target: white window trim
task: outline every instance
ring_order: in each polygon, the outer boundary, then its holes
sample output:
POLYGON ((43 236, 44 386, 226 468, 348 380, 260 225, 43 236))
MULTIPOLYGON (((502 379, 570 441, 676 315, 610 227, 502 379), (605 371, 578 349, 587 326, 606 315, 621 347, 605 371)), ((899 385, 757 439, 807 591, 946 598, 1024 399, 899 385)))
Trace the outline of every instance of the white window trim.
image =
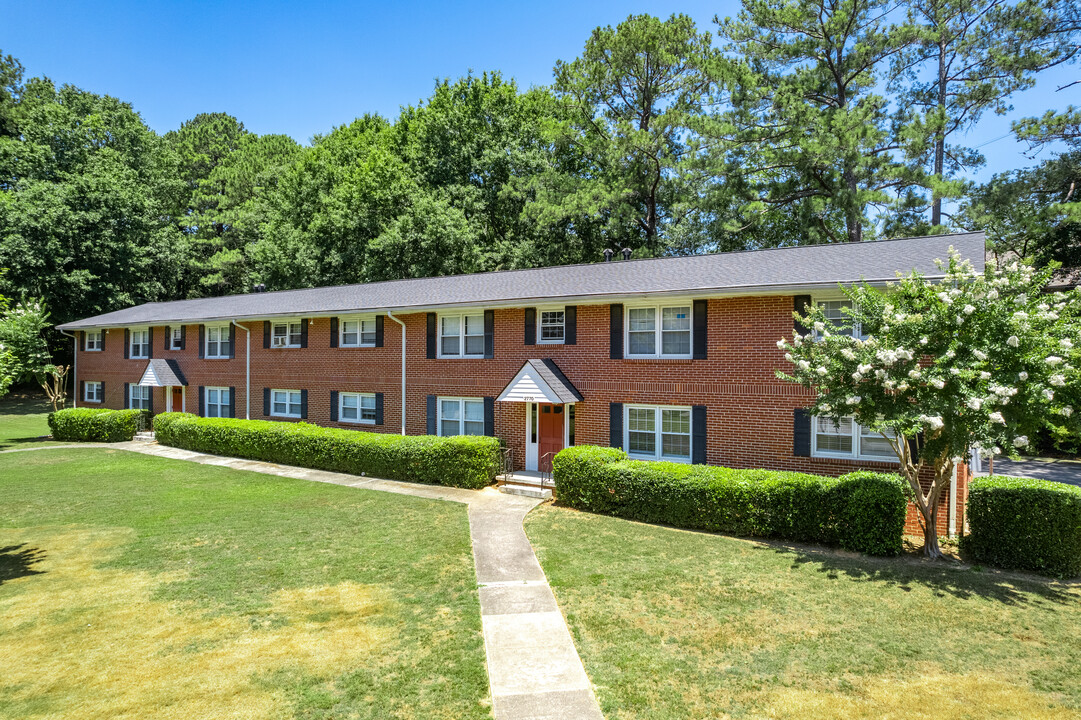
POLYGON ((181 345, 183 334, 183 326, 174 326, 170 328, 170 351, 177 351, 181 350, 181 345))
MULTIPOLYGON (((280 319, 270 320, 270 349, 286 349, 301 348, 301 342, 299 338, 296 343, 289 343, 290 334, 289 331, 289 326, 294 323, 302 326, 304 319, 300 318, 280 319), (275 329, 277 325, 286 325, 286 344, 275 344, 275 329)), ((301 327, 300 336, 303 336, 303 327, 301 327)))
POLYGON ((377 346, 377 338, 370 343, 363 342, 363 335, 362 328, 363 322, 370 321, 376 323, 376 314, 365 314, 367 315, 349 316, 345 316, 339 317, 338 324, 338 346, 341 348, 371 348, 377 346), (344 328, 345 322, 359 322, 357 331, 358 341, 356 344, 347 344, 344 339, 345 332, 344 328))
POLYGON ((536 344, 559 345, 563 345, 566 341, 566 306, 559 306, 557 307, 540 307, 536 308, 536 344), (559 339, 543 339, 543 314, 546 312, 563 312, 563 323, 560 325, 563 329, 563 337, 559 339))
MULTIPOLYGON (((298 389, 272 388, 270 395, 270 401, 269 416, 276 417, 294 419, 302 419, 303 392, 298 389), (297 409, 296 413, 279 413, 275 411, 275 393, 297 393, 301 398, 297 404, 297 409)), ((286 406, 288 407, 292 404, 288 402, 287 396, 286 406)))
POLYGON ((152 341, 150 337, 150 331, 149 327, 144 327, 140 328, 129 328, 128 339, 128 355, 129 359, 149 359, 150 355, 150 345, 152 341), (145 354, 137 355, 134 352, 134 337, 136 332, 145 332, 147 335, 145 346, 146 350, 145 354))
MULTIPOLYGON (((483 308, 479 312, 437 313, 437 359, 484 359, 485 355, 482 342, 482 351, 478 354, 466 354, 465 349, 466 344, 465 323, 465 317, 480 317, 482 330, 480 337, 484 338, 484 312, 483 308), (455 355, 443 355, 443 318, 455 318, 459 319, 459 348, 461 352, 455 355)), ((475 334, 469 337, 476 337, 475 334)))
POLYGON ((376 417, 369 420, 362 418, 362 407, 361 402, 362 398, 372 398, 374 410, 376 393, 351 392, 339 392, 338 399, 338 421, 343 423, 374 426, 376 423, 376 417), (344 400, 346 396, 354 396, 358 398, 357 411, 358 416, 356 420, 345 418, 343 413, 344 407, 344 400))
POLYGON ((230 354, 221 355, 222 337, 226 338, 224 342, 229 345, 230 325, 206 325, 204 332, 204 359, 230 359, 230 354), (219 329, 218 354, 211 355, 209 351, 210 343, 210 329, 219 329))
MULTIPOLYGON (((851 299, 843 295, 831 294, 825 295, 816 295, 812 296, 812 302, 815 307, 819 307, 822 303, 829 302, 851 302, 851 299)), ((869 336, 863 333, 861 324, 857 321, 853 321, 852 336, 862 340, 869 336)), ((812 329, 811 330, 812 337, 817 340, 819 336, 818 332, 812 329)))
POLYGON ((135 399, 134 394, 137 390, 141 391, 145 391, 146 397, 144 401, 143 397, 139 399, 141 403, 145 401, 149 407, 151 395, 151 388, 147 386, 143 386, 136 384, 129 384, 128 401, 128 407, 132 409, 149 409, 140 405, 140 408, 136 408, 134 403, 135 399))
MULTIPOLYGON (((228 402, 223 404, 221 401, 221 393, 229 393, 231 388, 222 386, 208 386, 204 388, 204 406, 203 410, 206 417, 226 418, 230 416, 221 415, 223 407, 227 412, 231 403, 228 402), (209 393, 212 389, 218 391, 219 402, 215 404, 219 409, 219 414, 215 416, 210 416, 207 411, 210 406, 209 393)), ((230 397, 230 402, 234 399, 230 397)))
MULTIPOLYGON (((464 430, 465 420, 464 402, 476 402, 481 404, 483 413, 483 407, 484 399, 480 397, 446 396, 437 396, 437 436, 444 437, 453 437, 443 435, 443 401, 456 401, 460 403, 461 414, 458 420, 460 430, 464 430)), ((483 427, 480 436, 484 436, 483 427)), ((465 434, 460 432, 457 436, 462 436, 465 434)), ((480 423, 484 424, 483 415, 480 423)))
POLYGON ((852 421, 852 451, 847 453, 827 450, 819 450, 817 446, 817 436, 816 425, 818 420, 818 416, 811 416, 811 457, 892 464, 899 464, 895 455, 884 456, 866 455, 861 454, 862 447, 861 438, 861 427, 852 416, 846 416, 852 421))
POLYGON ((84 384, 83 396, 82 401, 92 403, 99 403, 103 402, 103 394, 101 390, 102 381, 85 381, 84 384), (98 398, 90 398, 88 391, 92 385, 98 387, 98 398))
POLYGON ((97 331, 86 331, 86 343, 85 352, 101 352, 103 348, 102 349, 104 334, 104 330, 99 330, 97 331), (97 347, 89 348, 90 338, 91 335, 97 335, 97 347))
POLYGON ((624 307, 623 329, 624 357, 630 359, 648 359, 653 358, 676 359, 692 359, 694 346, 694 310, 693 300, 678 299, 659 303, 649 303, 629 304, 624 307), (687 307, 690 314, 689 341, 689 352, 680 354, 666 354, 662 352, 662 320, 663 308, 687 307), (636 354, 630 352, 630 314, 633 309, 655 309, 655 352, 651 354, 636 354))
POLYGON ((680 406, 658 405, 635 403, 637 404, 625 404, 623 410, 623 447, 631 459, 640 460, 673 462, 691 464, 694 455, 693 438, 693 414, 691 406, 680 406), (689 454, 686 458, 678 457, 667 457, 662 454, 662 433, 661 410, 678 410, 687 412, 690 425, 688 434, 689 444, 689 454), (630 429, 629 417, 631 409, 640 409, 653 410, 655 415, 656 452, 652 457, 630 451, 630 429))

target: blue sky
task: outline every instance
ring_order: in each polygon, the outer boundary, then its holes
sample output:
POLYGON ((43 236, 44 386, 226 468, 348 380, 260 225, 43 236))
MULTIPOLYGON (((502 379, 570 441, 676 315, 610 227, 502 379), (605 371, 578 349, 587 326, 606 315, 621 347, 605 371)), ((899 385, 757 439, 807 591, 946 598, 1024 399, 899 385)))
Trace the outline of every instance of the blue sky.
MULTIPOLYGON (((664 17, 679 11, 693 16, 700 28, 714 30, 713 15, 735 15, 739 1, 615 2, 608 0, 546 0, 527 2, 424 2, 404 3, 290 2, 136 2, 129 0, 71 3, 0 0, 0 49, 19 58, 30 75, 41 75, 130 101, 152 128, 163 133, 200 112, 223 111, 237 116, 254 133, 285 133, 303 142, 368 111, 394 117, 401 105, 415 103, 429 94, 436 78, 497 69, 526 86, 549 83, 555 60, 576 58, 593 27, 617 23, 629 14, 647 12, 664 17)), ((993 172, 1033 164, 1009 134, 1009 119, 1081 102, 1081 85, 1058 93, 1055 89, 1078 76, 1077 65, 1046 72, 1036 87, 1012 99, 1017 111, 1005 117, 988 116, 967 141, 981 147, 989 163, 976 177, 983 180, 993 172)))

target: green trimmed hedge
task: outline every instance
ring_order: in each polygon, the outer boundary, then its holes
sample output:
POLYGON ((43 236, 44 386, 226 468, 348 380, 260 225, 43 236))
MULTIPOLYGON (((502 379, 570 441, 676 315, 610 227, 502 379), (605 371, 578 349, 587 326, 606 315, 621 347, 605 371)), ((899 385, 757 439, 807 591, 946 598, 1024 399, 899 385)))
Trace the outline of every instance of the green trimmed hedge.
POLYGON ((92 408, 71 408, 52 412, 46 417, 54 440, 67 441, 115 442, 130 441, 139 430, 149 427, 149 411, 139 409, 115 410, 92 408))
POLYGON ((906 485, 895 475, 861 471, 837 478, 790 472, 732 469, 712 466, 630 460, 622 450, 578 445, 559 452, 552 463, 558 502, 580 509, 647 522, 746 536, 770 537, 802 542, 827 544, 876 555, 895 555, 900 553, 908 503, 906 485))
POLYGON ((163 413, 156 416, 154 423, 158 443, 195 451, 344 473, 431 484, 480 489, 494 482, 500 463, 500 442, 497 438, 473 436, 440 437, 430 436, 406 436, 328 428, 308 424, 255 420, 204 418, 182 413, 163 413))
POLYGON ((1051 481, 1001 476, 976 477, 970 483, 966 515, 969 531, 961 540, 962 551, 973 560, 1005 568, 1030 570, 1057 577, 1070 578, 1081 576, 1081 488, 1051 481))

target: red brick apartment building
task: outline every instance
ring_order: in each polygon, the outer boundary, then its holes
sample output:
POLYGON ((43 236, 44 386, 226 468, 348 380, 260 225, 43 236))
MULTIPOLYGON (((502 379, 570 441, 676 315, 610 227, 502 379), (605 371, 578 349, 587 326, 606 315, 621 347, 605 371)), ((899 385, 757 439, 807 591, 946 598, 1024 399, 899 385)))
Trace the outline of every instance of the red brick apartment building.
MULTIPOLYGON (((983 234, 954 235, 592 264, 151 303, 61 325, 76 336, 78 406, 184 411, 209 416, 309 422, 325 426, 409 434, 489 434, 503 439, 519 469, 543 469, 555 452, 574 443, 619 446, 636 458, 839 474, 859 468, 889 469, 894 463, 886 443, 851 423, 837 427, 807 415, 808 392, 774 376, 786 363, 775 342, 794 331, 793 311, 809 302, 842 304, 837 285, 861 281, 879 286, 910 270, 941 277, 934 260, 946 258, 951 245, 981 269, 985 260, 983 234)), ((962 471, 940 513, 944 533, 960 526, 968 474, 962 471)))

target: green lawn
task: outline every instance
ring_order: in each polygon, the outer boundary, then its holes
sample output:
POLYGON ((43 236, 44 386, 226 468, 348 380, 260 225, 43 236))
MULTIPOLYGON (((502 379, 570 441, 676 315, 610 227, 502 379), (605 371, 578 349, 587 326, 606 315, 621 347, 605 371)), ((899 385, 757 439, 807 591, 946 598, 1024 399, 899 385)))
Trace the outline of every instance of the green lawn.
POLYGON ((42 436, 49 436, 50 430, 47 423, 47 416, 53 407, 39 395, 11 395, 0 399, 0 451, 20 447, 56 444, 42 436))
POLYGON ((461 505, 282 478, 102 449, 86 449, 0 454, 0 718, 489 718, 487 681, 466 509, 461 505))
POLYGON ((545 506, 527 516, 526 529, 573 633, 579 651, 608 719, 762 718, 1081 718, 1081 587, 1029 578, 920 562, 912 558, 886 560, 688 532, 545 506))

